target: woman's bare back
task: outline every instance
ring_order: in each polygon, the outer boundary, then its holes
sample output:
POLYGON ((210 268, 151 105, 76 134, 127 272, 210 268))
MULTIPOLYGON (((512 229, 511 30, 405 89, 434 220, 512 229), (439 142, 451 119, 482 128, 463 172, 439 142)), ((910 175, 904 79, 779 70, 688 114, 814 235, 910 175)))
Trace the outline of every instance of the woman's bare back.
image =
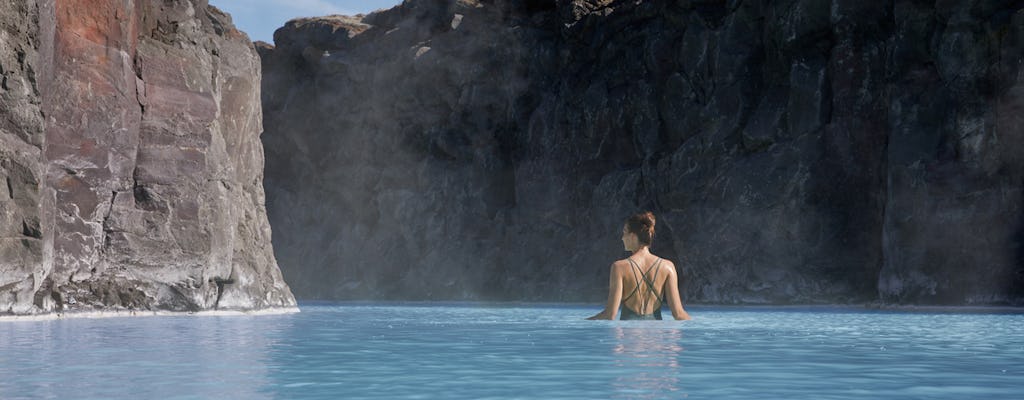
POLYGON ((665 284, 669 277, 673 275, 668 269, 674 268, 671 262, 653 255, 647 257, 629 258, 616 262, 624 269, 621 273, 623 283, 622 292, 622 304, 638 315, 649 315, 662 306, 662 301, 665 290, 665 284))

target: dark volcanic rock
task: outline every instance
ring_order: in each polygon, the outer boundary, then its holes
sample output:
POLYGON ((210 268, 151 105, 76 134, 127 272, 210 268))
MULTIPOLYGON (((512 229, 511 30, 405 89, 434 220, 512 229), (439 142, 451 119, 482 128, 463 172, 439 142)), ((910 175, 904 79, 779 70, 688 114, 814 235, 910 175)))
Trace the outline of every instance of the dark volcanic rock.
POLYGON ((643 1, 412 0, 390 10, 359 17, 331 17, 294 21, 274 34, 278 47, 262 44, 268 208, 284 273, 300 296, 322 298, 393 298, 598 300, 605 294, 608 264, 619 256, 619 229, 627 212, 651 208, 660 218, 654 252, 678 261, 689 301, 731 303, 885 302, 964 304, 1020 304, 1024 301, 1023 118, 1024 98, 1024 10, 1008 2, 831 1, 643 1))
POLYGON ((263 206, 260 88, 260 67, 257 55, 247 37, 233 28, 229 17, 202 0, 77 2, 58 0, 20 1, 0 12, 0 71, 4 80, 0 95, 0 176, 6 180, 0 199, 0 230, 0 314, 107 309, 165 310, 254 309, 295 305, 294 299, 281 277, 270 244, 270 231, 263 206))

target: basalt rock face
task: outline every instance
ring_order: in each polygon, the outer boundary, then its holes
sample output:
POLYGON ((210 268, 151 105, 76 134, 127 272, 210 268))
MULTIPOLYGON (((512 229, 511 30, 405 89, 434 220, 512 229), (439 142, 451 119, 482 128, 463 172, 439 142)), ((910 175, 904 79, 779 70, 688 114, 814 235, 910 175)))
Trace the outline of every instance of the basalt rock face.
POLYGON ((1024 299, 1024 155, 1024 10, 1007 2, 710 1, 616 0, 534 1, 410 0, 390 10, 354 17, 330 17, 292 21, 274 35, 277 47, 262 44, 268 208, 284 273, 300 296, 323 298, 393 298, 597 300, 604 296, 609 262, 623 256, 618 238, 623 219, 631 210, 652 209, 659 218, 653 251, 677 262, 688 301, 724 303, 805 303, 884 302, 930 304, 1021 304, 1024 299))
POLYGON ((248 310, 295 305, 294 298, 281 276, 273 254, 263 195, 259 58, 248 39, 231 25, 230 17, 201 1, 30 1, 14 2, 0 13, 0 69, 4 83, 0 92, 0 175, 6 180, 0 201, 0 233, 0 314, 132 309, 190 311, 214 309, 248 310))

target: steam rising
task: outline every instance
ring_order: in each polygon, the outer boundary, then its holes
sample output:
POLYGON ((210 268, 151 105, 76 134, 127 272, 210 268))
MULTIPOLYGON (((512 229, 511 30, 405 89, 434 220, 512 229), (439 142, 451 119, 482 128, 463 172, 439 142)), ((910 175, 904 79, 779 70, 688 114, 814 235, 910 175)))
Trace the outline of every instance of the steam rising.
MULTIPOLYGON (((639 209, 652 209, 660 218, 653 252, 677 261, 689 299, 708 302, 779 303, 857 302, 1014 303, 1024 295, 1020 255, 1022 165, 1019 117, 1008 117, 1023 104, 1018 69, 1024 24, 987 21, 985 27, 1021 40, 1000 42, 1011 61, 998 61, 982 53, 962 62, 913 39, 937 28, 919 22, 922 15, 971 18, 971 9, 932 10, 898 0, 892 8, 821 7, 803 2, 744 2, 731 10, 713 2, 409 1, 395 8, 363 17, 336 16, 292 21, 275 34, 276 48, 262 47, 268 206, 278 258, 289 283, 300 297, 358 299, 491 299, 593 301, 605 295, 608 264, 623 256, 617 236, 624 216, 639 209), (958 65, 977 80, 962 80, 941 73, 958 65), (980 268, 986 272, 962 280, 961 268, 980 268), (1000 73, 968 67, 1001 62, 1000 73), (921 69, 927 60, 938 60, 940 71, 921 69), (931 117, 953 115, 936 127, 931 117), (1010 91, 980 90, 992 84, 1010 91)), ((1022 21, 1021 11, 1003 10, 1009 21, 1022 21)))

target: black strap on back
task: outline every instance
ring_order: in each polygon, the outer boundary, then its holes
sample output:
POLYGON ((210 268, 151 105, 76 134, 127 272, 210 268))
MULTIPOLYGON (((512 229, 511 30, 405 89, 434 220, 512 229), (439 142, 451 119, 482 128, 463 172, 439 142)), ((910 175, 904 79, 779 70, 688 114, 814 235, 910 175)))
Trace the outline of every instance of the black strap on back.
MULTIPOLYGON (((636 281, 636 285, 633 291, 626 297, 622 301, 624 302, 640 291, 641 281, 646 285, 658 307, 656 308, 660 308, 661 297, 658 297, 654 282, 656 282, 658 271, 657 267, 660 263, 662 259, 659 259, 648 268, 646 272, 642 271, 637 263, 630 258, 626 258, 629 262, 636 281), (652 270, 654 270, 653 277, 649 279, 648 276, 652 270), (639 272, 639 276, 636 274, 639 272)), ((643 314, 647 308, 647 299, 642 299, 640 314, 643 314)))

